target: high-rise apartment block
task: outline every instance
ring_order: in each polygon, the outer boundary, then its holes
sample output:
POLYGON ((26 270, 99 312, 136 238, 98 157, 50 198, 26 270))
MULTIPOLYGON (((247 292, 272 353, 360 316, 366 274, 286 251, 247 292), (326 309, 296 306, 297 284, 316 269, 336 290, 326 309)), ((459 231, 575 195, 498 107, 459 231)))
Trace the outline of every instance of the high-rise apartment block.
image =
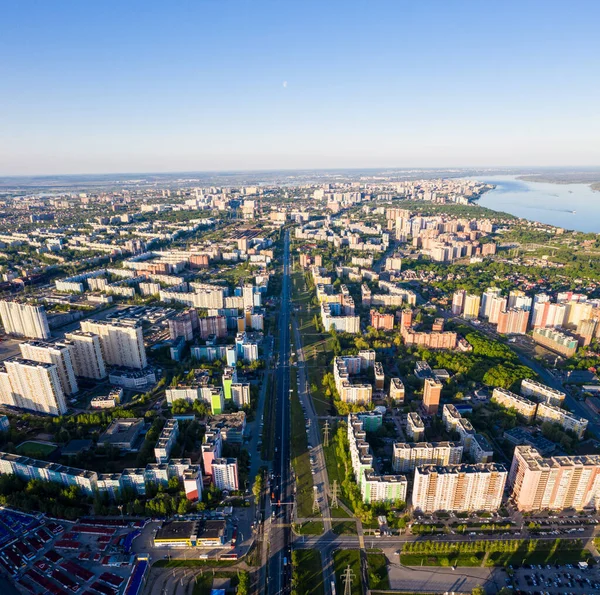
POLYGON ((577 352, 578 346, 578 340, 572 336, 554 329, 552 328, 535 328, 532 334, 532 337, 535 342, 566 357, 572 357, 577 352))
POLYGON ((370 310, 370 323, 373 328, 377 330, 382 330, 389 331, 393 330, 394 324, 394 314, 382 314, 374 310, 370 310))
POLYGON ((480 306, 480 296, 473 294, 467 294, 464 300, 463 317, 466 319, 477 319, 479 314, 480 306))
POLYGON ((426 378, 424 382, 423 407, 427 414, 431 415, 435 415, 438 410, 443 386, 441 382, 433 378, 426 378))
POLYGON ((504 465, 493 463, 471 465, 466 464, 443 466, 425 466, 417 467, 415 471, 412 504, 415 511, 428 513, 439 511, 469 512, 482 510, 491 512, 500 509, 507 476, 507 472, 504 465))
POLYGON ((108 365, 122 366, 130 368, 142 369, 147 366, 147 360, 143 337, 142 324, 137 321, 83 320, 81 324, 81 331, 98 334, 104 359, 108 365))
POLYGON ((529 311, 524 309, 514 308, 510 308, 506 311, 499 312, 497 323, 497 332, 500 334, 526 334, 529 320, 529 311))
POLYGON ((457 290, 453 295, 451 311, 454 316, 460 316, 463 312, 466 295, 466 290, 457 290))
POLYGON ((67 407, 64 392, 62 388, 57 366, 50 363, 43 363, 17 358, 11 358, 0 365, 0 397, 1 403, 15 407, 56 416, 66 413, 67 407))
POLYGON ((0 303, 0 316, 6 333, 19 336, 35 339, 50 339, 50 333, 46 313, 44 307, 14 301, 2 300, 0 303))
POLYGON ((236 458, 217 458, 212 461, 212 479, 215 486, 220 490, 235 491, 239 490, 238 473, 238 464, 236 458))
POLYGON ((190 308, 178 314, 174 317, 168 320, 170 339, 175 340, 180 337, 183 337, 185 341, 190 341, 193 339, 195 331, 199 328, 199 319, 197 311, 193 308, 190 308))
POLYGON ((417 466, 426 465, 441 465, 458 464, 462 461, 463 446, 453 442, 437 442, 433 443, 425 442, 419 442, 417 443, 395 443, 393 446, 393 470, 397 473, 405 473, 414 470, 417 466))
POLYGON ((106 377, 107 373, 103 355, 99 336, 94 333, 79 330, 65 334, 65 344, 71 346, 71 358, 75 375, 80 377, 100 380, 106 377))
POLYGON ((19 345, 23 359, 43 363, 50 363, 56 365, 62 389, 66 396, 76 393, 79 389, 75 375, 72 359, 73 352, 69 345, 58 343, 50 343, 39 341, 29 341, 19 345))
POLYGON ((578 456, 562 456, 545 458, 532 446, 516 446, 510 471, 509 480, 512 490, 511 497, 519 511, 560 510, 570 508, 581 510, 585 508, 598 508, 600 496, 600 455, 578 456))

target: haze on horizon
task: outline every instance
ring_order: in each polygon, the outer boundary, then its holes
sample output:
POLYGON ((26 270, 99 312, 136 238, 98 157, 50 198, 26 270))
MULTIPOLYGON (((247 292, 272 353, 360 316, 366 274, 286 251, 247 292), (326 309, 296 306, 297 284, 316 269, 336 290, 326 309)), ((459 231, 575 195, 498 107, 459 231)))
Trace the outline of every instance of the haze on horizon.
POLYGON ((485 3, 471 2, 337 1, 204 1, 170 4, 154 1, 83 3, 74 0, 55 3, 24 1, 3 6, 0 73, 0 175, 397 167, 592 166, 600 164, 600 118, 598 109, 600 37, 597 33, 600 5, 590 0, 485 3))

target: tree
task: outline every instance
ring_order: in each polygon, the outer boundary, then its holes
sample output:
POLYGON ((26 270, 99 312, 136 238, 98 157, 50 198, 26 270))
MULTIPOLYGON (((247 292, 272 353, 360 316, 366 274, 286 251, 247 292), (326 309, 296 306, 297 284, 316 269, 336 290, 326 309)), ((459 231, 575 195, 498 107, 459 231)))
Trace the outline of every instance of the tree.
POLYGON ((261 496, 264 489, 264 483, 263 474, 259 472, 256 477, 254 483, 252 490, 255 500, 256 505, 258 506, 260 501, 261 496))
POLYGON ((471 592, 472 595, 485 595, 485 590, 484 588, 480 586, 477 586, 473 588, 471 592))
POLYGON ((249 595, 250 591, 250 577, 248 572, 243 571, 238 574, 239 581, 237 589, 237 595, 249 595))

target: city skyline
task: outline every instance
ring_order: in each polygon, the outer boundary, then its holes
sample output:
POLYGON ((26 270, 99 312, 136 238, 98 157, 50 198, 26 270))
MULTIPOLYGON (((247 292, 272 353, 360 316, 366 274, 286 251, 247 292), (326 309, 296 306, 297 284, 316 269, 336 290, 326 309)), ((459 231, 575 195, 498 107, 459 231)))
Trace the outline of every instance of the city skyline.
POLYGON ((109 173, 390 167, 589 166, 600 163, 599 125, 595 106, 598 84, 593 74, 600 44, 593 28, 599 8, 591 2, 578 2, 579 10, 567 10, 557 2, 519 4, 510 2, 493 9, 464 2, 450 6, 437 2, 426 6, 385 2, 374 9, 363 3, 291 4, 232 2, 226 8, 213 1, 173 7, 147 3, 105 4, 103 9, 70 3, 53 7, 23 3, 5 9, 6 31, 0 46, 7 59, 0 69, 8 93, 3 94, 3 142, 0 146, 0 175, 40 175, 109 173))

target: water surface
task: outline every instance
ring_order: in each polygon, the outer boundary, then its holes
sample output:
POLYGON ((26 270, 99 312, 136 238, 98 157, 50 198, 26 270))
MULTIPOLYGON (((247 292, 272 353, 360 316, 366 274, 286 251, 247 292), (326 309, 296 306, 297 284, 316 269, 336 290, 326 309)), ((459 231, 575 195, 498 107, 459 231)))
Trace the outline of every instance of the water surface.
POLYGON ((488 176, 475 178, 480 181, 495 184, 496 188, 486 193, 479 199, 478 204, 494 210, 503 211, 522 218, 572 230, 600 233, 600 192, 594 192, 587 184, 560 184, 519 181, 515 176, 488 176))

